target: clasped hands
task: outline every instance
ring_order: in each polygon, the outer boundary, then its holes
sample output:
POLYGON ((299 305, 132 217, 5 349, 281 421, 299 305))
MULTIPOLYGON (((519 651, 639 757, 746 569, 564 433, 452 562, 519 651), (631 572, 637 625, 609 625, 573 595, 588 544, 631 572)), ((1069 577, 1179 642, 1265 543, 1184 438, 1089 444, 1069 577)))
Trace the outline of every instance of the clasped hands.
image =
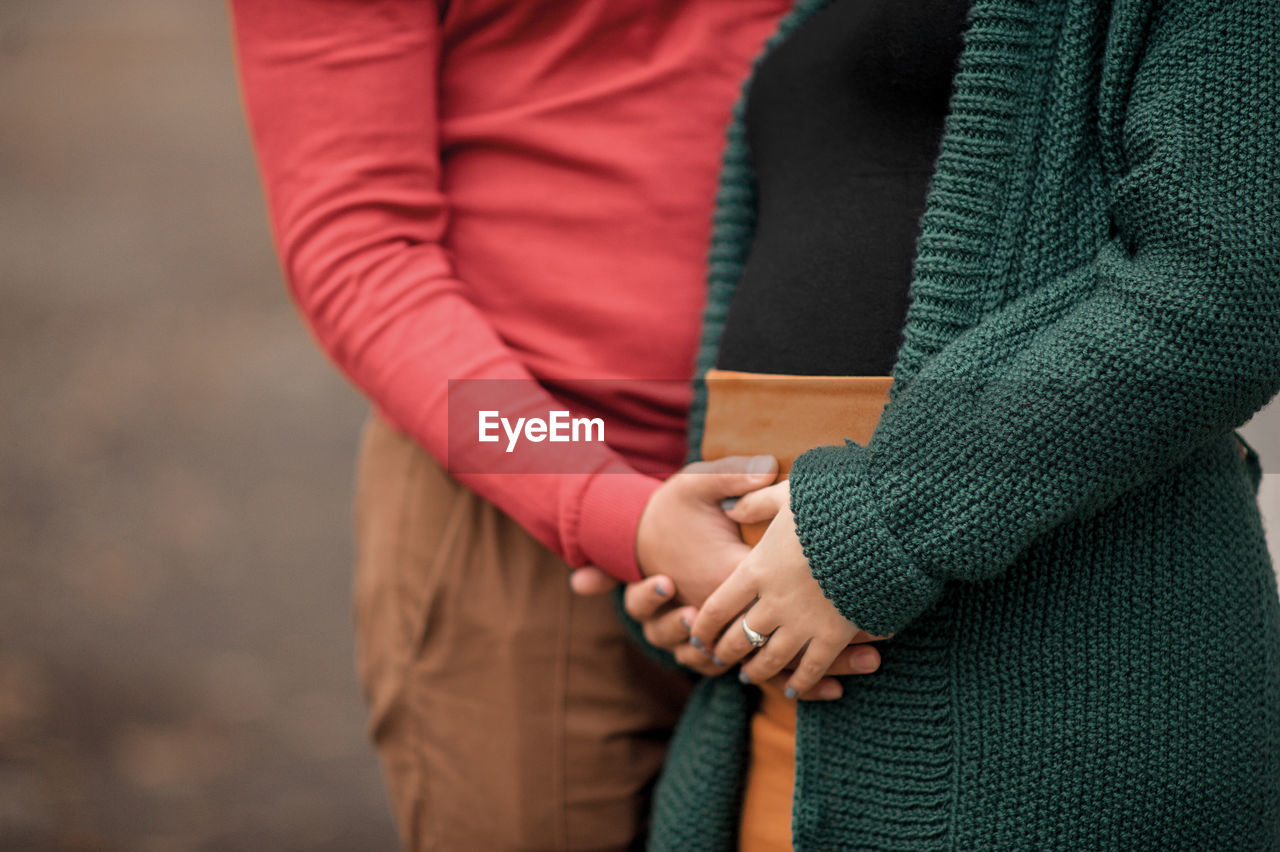
MULTIPOLYGON (((649 499, 637 530, 637 558, 646 579, 627 585, 625 608, 641 625, 648 642, 672 652, 679 663, 707 675, 721 675, 740 662, 739 679, 758 684, 770 680, 794 699, 831 700, 843 695, 837 676, 873 673, 880 665, 879 651, 867 643, 881 638, 866 633, 841 615, 812 576, 798 538, 789 503, 788 482, 775 483, 777 463, 771 456, 735 457, 691 464, 667 480, 649 499), (753 549, 743 543, 737 525, 770 521, 765 535, 753 549), (744 617, 752 630, 768 636, 768 641, 756 651, 739 623, 744 617), (728 509, 721 507, 725 498, 740 498, 728 509)), ((585 594, 604 592, 615 584, 602 572, 590 568, 577 570, 570 579, 575 591, 585 594)))

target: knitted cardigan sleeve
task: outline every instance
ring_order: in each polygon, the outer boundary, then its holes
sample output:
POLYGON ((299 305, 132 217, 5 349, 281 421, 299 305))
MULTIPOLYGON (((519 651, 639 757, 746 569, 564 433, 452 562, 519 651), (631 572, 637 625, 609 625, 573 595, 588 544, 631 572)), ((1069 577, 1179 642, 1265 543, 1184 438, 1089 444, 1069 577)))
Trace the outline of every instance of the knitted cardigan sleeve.
POLYGON ((1241 0, 1224 3, 1171 1, 1155 14, 1133 70, 1119 132, 1109 203, 1112 233, 1089 262, 1064 274, 1021 284, 1024 295, 989 313, 932 356, 890 402, 868 446, 820 447, 799 457, 790 480, 798 534, 815 578, 844 615, 864 629, 881 634, 899 631, 940 596, 946 582, 983 580, 999 575, 1039 536, 1068 520, 1084 518, 1245 421, 1280 388, 1280 15, 1270 0, 1241 0))

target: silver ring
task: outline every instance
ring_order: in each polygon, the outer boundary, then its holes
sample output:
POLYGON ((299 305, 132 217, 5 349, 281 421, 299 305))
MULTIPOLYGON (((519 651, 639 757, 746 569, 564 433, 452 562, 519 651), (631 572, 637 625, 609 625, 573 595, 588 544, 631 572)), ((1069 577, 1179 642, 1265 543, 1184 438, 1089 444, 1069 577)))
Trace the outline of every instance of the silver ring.
POLYGON ((747 624, 745 615, 740 620, 741 627, 749 643, 752 647, 757 649, 763 647, 767 642, 769 637, 754 630, 747 624))

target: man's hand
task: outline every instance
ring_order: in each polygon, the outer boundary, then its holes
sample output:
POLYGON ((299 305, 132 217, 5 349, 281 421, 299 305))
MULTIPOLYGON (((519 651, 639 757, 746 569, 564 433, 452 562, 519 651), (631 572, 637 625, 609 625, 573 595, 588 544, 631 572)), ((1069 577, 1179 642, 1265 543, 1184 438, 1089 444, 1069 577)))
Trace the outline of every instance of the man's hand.
MULTIPOLYGON (((777 476, 777 461, 771 456, 737 456, 690 464, 669 478, 650 498, 643 511, 637 529, 636 552, 640 570, 647 576, 662 574, 675 580, 681 602, 698 605, 718 587, 750 550, 741 539, 738 525, 727 517, 720 503, 726 498, 737 497, 770 485, 777 476)), ((570 586, 576 594, 595 595, 611 591, 619 582, 597 568, 588 565, 570 573, 570 586)))
POLYGON ((637 530, 636 553, 641 572, 647 576, 663 575, 673 581, 679 602, 699 606, 739 564, 749 551, 740 534, 738 524, 726 516, 721 504, 725 498, 737 497, 769 485, 776 478, 778 465, 772 456, 732 456, 713 461, 690 464, 664 482, 645 505, 637 530))

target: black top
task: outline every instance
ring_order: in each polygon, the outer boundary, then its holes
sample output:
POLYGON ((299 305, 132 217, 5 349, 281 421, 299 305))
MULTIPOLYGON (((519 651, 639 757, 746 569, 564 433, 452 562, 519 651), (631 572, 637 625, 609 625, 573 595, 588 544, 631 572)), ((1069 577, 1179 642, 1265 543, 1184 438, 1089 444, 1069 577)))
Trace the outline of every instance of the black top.
POLYGON ((751 249, 725 324, 717 364, 721 369, 768 373, 814 375, 889 375, 901 338, 920 217, 937 153, 968 9, 968 0, 837 0, 803 24, 763 60, 748 92, 746 126, 758 187, 758 219, 751 249))

